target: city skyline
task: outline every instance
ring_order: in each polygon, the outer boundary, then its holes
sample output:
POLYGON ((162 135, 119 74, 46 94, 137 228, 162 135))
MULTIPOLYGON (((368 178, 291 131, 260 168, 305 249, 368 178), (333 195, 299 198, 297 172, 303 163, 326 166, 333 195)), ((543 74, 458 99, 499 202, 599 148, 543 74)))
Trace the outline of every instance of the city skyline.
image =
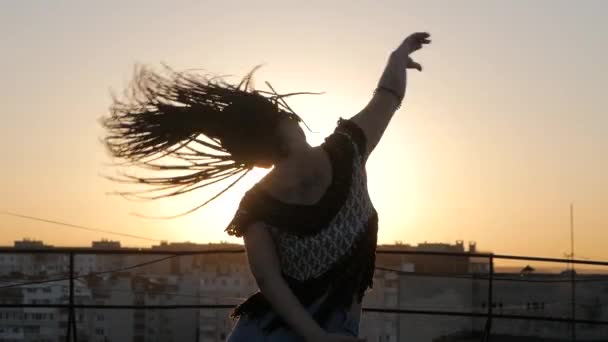
MULTIPOLYGON (((368 102, 389 52, 410 32, 425 30, 433 34, 433 45, 415 57, 425 67, 422 73, 410 72, 406 100, 368 164, 370 194, 380 216, 379 244, 401 241, 414 245, 423 241, 452 242, 463 238, 498 253, 558 257, 570 252, 570 203, 575 203, 575 254, 582 258, 608 260, 608 152, 608 119, 604 107, 604 90, 608 75, 606 3, 594 0, 576 5, 564 0, 506 4, 471 1, 452 4, 436 1, 347 2, 288 4, 271 1, 235 6, 225 3, 108 2, 88 4, 66 1, 47 3, 23 1, 0 5, 0 36, 3 46, 1 69, 6 81, 0 84, 2 125, 0 143, 4 147, 0 175, 0 210, 159 240, 205 242, 243 242, 223 232, 243 193, 267 172, 259 169, 225 195, 198 212, 175 220, 145 220, 129 214, 168 215, 185 211, 211 196, 216 188, 179 198, 141 204, 106 194, 122 187, 101 177, 116 172, 98 139, 104 134, 97 122, 111 103, 109 88, 119 95, 131 79, 135 63, 159 67, 162 61, 177 69, 200 68, 219 74, 231 74, 236 81, 256 64, 266 63, 256 76, 257 86, 268 80, 280 91, 325 91, 326 95, 296 97, 288 103, 318 134, 308 133, 308 142, 317 146, 331 132, 338 118, 353 115, 368 102)), ((71 246, 110 236, 0 214, 0 246, 28 236, 58 246, 71 246)), ((150 241, 124 238, 125 245, 144 246, 150 241)))
MULTIPOLYGON (((242 243, 225 241, 201 243, 189 241, 160 241, 152 242, 147 246, 133 246, 125 245, 119 240, 104 238, 90 241, 86 244, 74 246, 57 246, 49 244, 44 241, 30 238, 14 240, 11 244, 0 244, 0 249, 7 253, 14 249, 29 250, 59 249, 65 251, 75 250, 82 251, 89 249, 94 252, 103 249, 119 249, 137 252, 146 250, 188 252, 215 249, 223 250, 236 248, 245 251, 242 243)), ((399 241, 388 244, 380 244, 376 247, 381 251, 391 250, 396 251, 405 250, 409 251, 455 253, 463 253, 487 262, 488 255, 497 253, 478 246, 475 241, 456 240, 452 242, 438 242, 426 241, 416 244, 410 244, 399 241)), ((529 268, 535 272, 541 273, 561 273, 571 268, 570 257, 566 256, 556 259, 561 261, 544 262, 538 261, 514 260, 502 259, 500 254, 494 262, 496 272, 517 273, 529 268)), ((608 273, 601 265, 593 265, 577 264, 575 269, 583 274, 604 274, 608 273)), ((537 255, 517 255, 517 257, 531 258, 542 257, 537 255)), ((600 261, 586 258, 575 258, 575 260, 594 262, 600 261)))

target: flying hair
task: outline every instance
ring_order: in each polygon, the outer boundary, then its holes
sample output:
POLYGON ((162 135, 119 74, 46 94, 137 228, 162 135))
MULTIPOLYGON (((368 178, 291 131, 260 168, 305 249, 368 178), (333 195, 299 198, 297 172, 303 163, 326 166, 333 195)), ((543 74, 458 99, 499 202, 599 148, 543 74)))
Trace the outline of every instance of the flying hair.
POLYGON ((255 90, 252 85, 253 75, 262 65, 254 67, 236 86, 227 82, 222 77, 205 75, 190 71, 175 71, 166 66, 161 74, 145 67, 137 67, 133 79, 122 100, 114 96, 109 115, 101 118, 100 122, 107 132, 103 141, 110 154, 121 162, 117 165, 139 167, 147 170, 172 172, 172 175, 142 176, 122 172, 119 177, 106 177, 117 182, 135 184, 145 184, 152 187, 144 190, 114 193, 129 199, 152 200, 188 193, 222 181, 231 181, 225 188, 195 207, 177 215, 156 218, 170 219, 194 212, 220 196, 242 179, 255 167, 269 168, 279 159, 285 156, 276 128, 280 120, 286 118, 304 122, 286 103, 285 98, 295 95, 322 93, 302 92, 278 94, 270 84, 266 82, 271 91, 255 90))

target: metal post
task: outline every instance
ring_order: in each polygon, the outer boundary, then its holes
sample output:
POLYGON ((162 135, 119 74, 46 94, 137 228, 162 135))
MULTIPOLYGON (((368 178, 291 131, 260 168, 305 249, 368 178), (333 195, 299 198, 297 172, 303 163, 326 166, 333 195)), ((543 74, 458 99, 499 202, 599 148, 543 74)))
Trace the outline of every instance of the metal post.
POLYGON ((74 305, 74 256, 75 252, 70 252, 69 255, 69 300, 67 332, 67 342, 77 341, 76 320, 74 305))
POLYGON ((571 251, 570 255, 571 259, 571 267, 570 271, 571 279, 571 316, 572 320, 571 325, 571 341, 576 341, 576 324, 574 321, 576 318, 576 286, 575 277, 574 254, 574 208, 572 203, 570 209, 571 247, 571 251))
MULTIPOLYGON (((73 313, 71 306, 68 309, 68 320, 67 325, 66 342, 71 342, 72 327, 73 313)), ((69 286, 70 284, 69 293, 71 294, 71 286, 72 284, 71 279, 73 275, 73 253, 69 251, 68 258, 69 258, 68 263, 69 268, 68 273, 70 275, 70 279, 69 286)), ((71 302, 71 296, 69 298, 70 304, 71 302)))
POLYGON ((488 342, 490 341, 492 320, 493 318, 493 288, 494 266, 494 257, 492 253, 489 257, 489 265, 488 288, 488 301, 487 316, 486 325, 484 330, 483 341, 488 342))
POLYGON ((71 334, 72 324, 71 323, 73 318, 72 316, 72 312, 70 309, 68 312, 68 320, 66 338, 66 342, 70 342, 71 340, 71 334))
POLYGON ((576 322, 575 324, 576 314, 575 310, 576 304, 575 300, 576 294, 576 290, 575 273, 574 266, 571 271, 571 295, 572 299, 571 308, 571 341, 576 341, 576 322))

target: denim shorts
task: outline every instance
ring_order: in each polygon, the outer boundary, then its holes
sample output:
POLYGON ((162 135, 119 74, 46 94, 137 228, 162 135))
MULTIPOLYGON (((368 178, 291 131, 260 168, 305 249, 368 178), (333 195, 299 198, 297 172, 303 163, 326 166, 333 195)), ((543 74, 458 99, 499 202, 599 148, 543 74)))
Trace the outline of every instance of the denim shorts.
MULTIPOLYGON (((269 334, 265 334, 261 327, 274 318, 276 314, 272 312, 259 319, 249 319, 244 316, 239 319, 228 338, 226 342, 285 342, 306 342, 303 338, 287 327, 281 327, 274 330, 269 334)), ((359 318, 354 316, 350 310, 335 310, 327 320, 323 327, 327 332, 340 334, 350 336, 358 336, 359 330, 359 318)), ((316 304, 307 310, 312 313, 316 308, 316 304)))

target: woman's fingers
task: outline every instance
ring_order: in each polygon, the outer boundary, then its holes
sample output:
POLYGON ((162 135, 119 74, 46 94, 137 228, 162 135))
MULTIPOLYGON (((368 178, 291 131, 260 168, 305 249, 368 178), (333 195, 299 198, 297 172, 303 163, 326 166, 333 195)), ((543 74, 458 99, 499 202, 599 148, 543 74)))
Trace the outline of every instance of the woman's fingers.
POLYGON ((414 61, 410 58, 406 67, 406 68, 411 69, 415 69, 419 71, 422 71, 422 66, 418 63, 414 61))
POLYGON ((424 34, 417 35, 415 38, 414 42, 412 43, 415 48, 412 52, 422 48, 424 46, 423 45, 431 43, 430 36, 428 33, 422 33, 424 34))
POLYGON ((430 34, 426 32, 417 32, 412 34, 405 39, 406 41, 415 42, 421 44, 426 42, 430 42, 430 34))
POLYGON ((425 32, 417 32, 408 36, 403 42, 400 46, 404 51, 408 55, 417 50, 421 49, 424 44, 429 44, 431 41, 429 33, 425 32))

